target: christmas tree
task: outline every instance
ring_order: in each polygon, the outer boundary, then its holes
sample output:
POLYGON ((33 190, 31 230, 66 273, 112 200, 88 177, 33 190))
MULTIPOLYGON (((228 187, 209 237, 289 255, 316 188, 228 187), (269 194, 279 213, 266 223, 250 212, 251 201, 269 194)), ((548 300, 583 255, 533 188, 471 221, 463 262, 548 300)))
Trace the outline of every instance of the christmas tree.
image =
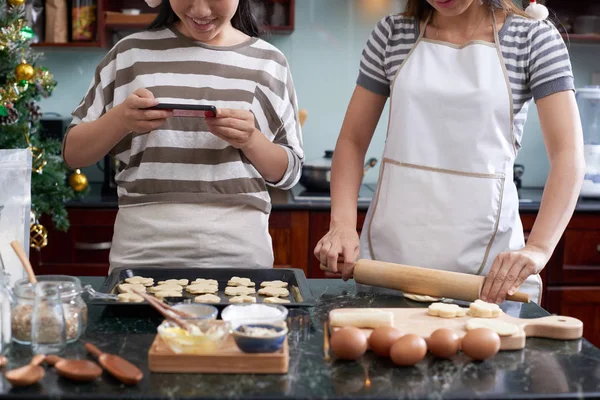
MULTIPOLYGON (((0 149, 30 148, 32 154, 31 205, 32 214, 31 229, 31 246, 39 249, 47 244, 47 230, 37 221, 43 214, 50 215, 57 229, 67 231, 69 224, 65 202, 85 194, 87 184, 68 186, 66 178, 69 172, 61 157, 61 144, 59 140, 40 137, 40 123, 41 111, 36 102, 42 98, 50 96, 56 84, 51 73, 42 67, 35 64, 40 55, 31 49, 31 41, 33 37, 33 30, 25 21, 25 0, 0 0, 0 149)), ((78 175, 80 179, 86 180, 83 175, 78 175)))

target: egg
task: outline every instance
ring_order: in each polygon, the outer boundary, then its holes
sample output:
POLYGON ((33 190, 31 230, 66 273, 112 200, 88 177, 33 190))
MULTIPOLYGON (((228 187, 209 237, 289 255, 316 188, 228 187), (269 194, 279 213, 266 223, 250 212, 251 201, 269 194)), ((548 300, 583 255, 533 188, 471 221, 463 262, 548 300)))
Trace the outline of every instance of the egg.
POLYGON ((365 334, 360 329, 353 327, 346 327, 334 332, 331 336, 330 345, 332 351, 336 358, 347 360, 355 360, 361 357, 367 351, 367 340, 365 334))
POLYGON ((490 329, 486 328, 480 328, 469 331, 463 338, 461 344, 462 351, 471 358, 475 360, 482 361, 490 358, 497 354, 500 349, 500 338, 498 334, 490 329))
POLYGON ((411 366, 416 364, 425 358, 427 351, 427 346, 425 340, 420 336, 413 334, 408 334, 403 336, 394 342, 390 350, 390 357, 395 364, 402 366, 411 366))
POLYGON ((373 330, 368 340, 368 344, 370 348, 373 352, 379 356, 384 357, 389 357, 390 353, 390 349, 393 343, 404 334, 398 329, 393 327, 385 326, 383 327, 378 327, 373 330))
POLYGON ((458 352, 460 345, 460 339, 456 333, 453 330, 445 328, 440 328, 433 332, 427 340, 426 339, 428 349, 431 353, 440 358, 449 358, 458 352))

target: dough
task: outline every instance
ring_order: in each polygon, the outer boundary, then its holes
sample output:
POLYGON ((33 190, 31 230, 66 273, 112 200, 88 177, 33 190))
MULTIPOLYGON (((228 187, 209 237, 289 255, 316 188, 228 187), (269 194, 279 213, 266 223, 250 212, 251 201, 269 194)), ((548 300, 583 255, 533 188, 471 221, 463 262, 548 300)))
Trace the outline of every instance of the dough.
POLYGON ((151 286, 155 283, 153 278, 147 278, 139 276, 133 276, 135 277, 126 278, 125 281, 126 283, 135 284, 140 284, 144 286, 151 286))
POLYGON ((213 285, 201 284, 194 284, 186 287, 186 291, 192 294, 207 294, 211 293, 213 294, 218 292, 218 286, 213 285))
POLYGON ((289 296, 289 292, 288 290, 284 288, 270 287, 264 287, 266 288, 259 289, 258 294, 265 296, 272 297, 287 297, 289 296))
POLYGON ((194 302, 199 303, 219 304, 221 300, 220 297, 213 294, 206 294, 199 296, 195 297, 194 302))
POLYGON ((187 286, 189 282, 189 280, 187 279, 169 279, 167 280, 158 282, 158 285, 174 285, 187 286))
POLYGON ((266 297, 263 301, 263 303, 280 304, 286 304, 291 303, 290 300, 277 297, 266 297))
POLYGON ((266 281, 262 282, 260 286, 263 287, 269 287, 282 288, 286 288, 288 287, 288 283, 280 280, 276 280, 274 281, 266 281))
POLYGON ((422 295, 407 293, 403 293, 404 297, 417 302, 437 302, 441 300, 441 298, 429 296, 427 295, 422 295))
POLYGON ((470 304, 469 311, 469 315, 473 317, 480 318, 495 318, 499 317, 502 312, 503 312, 497 304, 489 303, 483 301, 478 299, 474 302, 470 304))
POLYGON ((243 286, 239 286, 237 287, 226 287, 225 290, 225 295, 230 296, 239 296, 251 294, 256 292, 255 288, 252 288, 243 286))
POLYGON ((148 290, 149 292, 154 293, 161 291, 177 291, 181 292, 183 289, 183 287, 179 285, 167 284, 169 285, 164 284, 166 285, 160 285, 152 287, 151 286, 148 290))
POLYGON ((393 326, 394 319, 392 312, 372 309, 363 309, 359 311, 338 311, 334 313, 330 313, 329 320, 331 327, 341 327, 373 328, 384 326, 393 326))
POLYGON ((154 294, 155 297, 161 299, 165 298, 166 297, 181 297, 183 296, 181 291, 167 290, 163 291, 159 291, 155 293, 154 294))
POLYGON ((218 281, 213 279, 211 279, 197 278, 196 280, 192 282, 192 285, 197 284, 208 284, 216 286, 218 286, 218 281))
POLYGON ((486 328, 490 329, 494 331, 500 336, 511 336, 515 334, 519 331, 519 327, 514 324, 505 322, 501 320, 498 320, 486 318, 474 318, 467 321, 465 327, 467 331, 473 330, 479 328, 486 328))
POLYGON ((146 288, 144 285, 140 284, 136 284, 124 283, 125 284, 120 284, 118 285, 118 289, 119 293, 133 293, 134 288, 135 289, 141 292, 146 292, 146 288))
POLYGON ((241 286, 254 287, 256 283, 252 282, 249 278, 242 278, 234 276, 228 282, 228 286, 241 286))
POLYGON ((144 301, 144 299, 139 295, 134 293, 128 292, 118 294, 119 302, 130 303, 139 303, 144 301))
POLYGON ((256 298, 252 296, 242 295, 243 296, 239 296, 231 297, 229 300, 230 303, 256 303, 256 298))
POLYGON ((432 303, 428 308, 427 315, 434 316, 444 318, 449 318, 462 317, 466 315, 467 311, 465 308, 462 308, 455 304, 437 303, 432 303))

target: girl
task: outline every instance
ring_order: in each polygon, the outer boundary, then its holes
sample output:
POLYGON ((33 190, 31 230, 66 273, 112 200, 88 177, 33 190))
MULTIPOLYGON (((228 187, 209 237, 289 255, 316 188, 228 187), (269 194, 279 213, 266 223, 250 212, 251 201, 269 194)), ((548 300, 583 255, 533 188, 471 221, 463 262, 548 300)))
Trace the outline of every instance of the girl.
POLYGON ((295 92, 287 60, 275 47, 255 37, 260 30, 252 14, 252 0, 164 0, 160 2, 147 0, 151 6, 160 6, 159 13, 150 30, 128 36, 116 44, 99 65, 88 93, 73 113, 74 119, 64 139, 63 154, 66 163, 74 168, 90 165, 101 159, 109 152, 120 162, 121 167, 117 174, 119 205, 110 257, 110 268, 143 266, 160 267, 273 267, 273 257, 271 239, 268 232, 268 219, 271 207, 266 185, 289 189, 298 181, 303 161, 303 153, 295 92), (173 117, 172 113, 164 110, 146 110, 160 103, 204 104, 217 106, 217 117, 204 119, 173 117))
POLYGON ((541 282, 538 274, 548 261, 574 210, 583 177, 584 168, 582 131, 573 91, 574 84, 567 50, 557 30, 547 22, 531 19, 509 0, 408 0, 406 13, 383 18, 376 27, 363 52, 358 80, 334 154, 332 169, 332 210, 330 230, 315 247, 315 256, 333 273, 340 273, 346 279, 352 275, 354 261, 359 257, 488 276, 480 297, 485 301, 501 302, 520 287, 536 302, 540 302, 541 282), (518 195, 513 180, 513 167, 521 142, 528 107, 532 98, 536 101, 551 167, 538 217, 526 245, 520 220, 518 195), (356 232, 356 200, 362 174, 362 161, 388 96, 391 100, 388 132, 377 192, 368 212, 360 240, 356 232), (339 254, 343 256, 344 264, 339 270, 337 264, 339 254))

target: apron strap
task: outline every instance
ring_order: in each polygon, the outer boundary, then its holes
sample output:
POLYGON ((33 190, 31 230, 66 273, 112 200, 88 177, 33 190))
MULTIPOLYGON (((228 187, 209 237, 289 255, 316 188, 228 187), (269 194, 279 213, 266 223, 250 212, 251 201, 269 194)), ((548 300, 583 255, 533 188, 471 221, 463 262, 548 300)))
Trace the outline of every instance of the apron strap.
MULTIPOLYGON (((420 32, 416 42, 418 42, 417 43, 423 39, 426 32, 426 30, 432 19, 433 15, 433 10, 432 10, 427 17, 423 26, 423 28, 420 32)), ((416 22, 419 23, 419 21, 416 22)))

